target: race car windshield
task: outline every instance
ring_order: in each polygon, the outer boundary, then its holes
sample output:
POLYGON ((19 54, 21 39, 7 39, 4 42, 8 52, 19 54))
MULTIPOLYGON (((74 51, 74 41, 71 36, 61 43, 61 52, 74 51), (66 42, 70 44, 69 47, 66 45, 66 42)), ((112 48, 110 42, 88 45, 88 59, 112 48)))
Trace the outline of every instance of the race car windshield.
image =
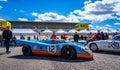
POLYGON ((61 40, 60 43, 71 43, 71 41, 67 40, 61 40))
POLYGON ((119 40, 120 42, 120 36, 117 36, 113 37, 113 40, 119 40))

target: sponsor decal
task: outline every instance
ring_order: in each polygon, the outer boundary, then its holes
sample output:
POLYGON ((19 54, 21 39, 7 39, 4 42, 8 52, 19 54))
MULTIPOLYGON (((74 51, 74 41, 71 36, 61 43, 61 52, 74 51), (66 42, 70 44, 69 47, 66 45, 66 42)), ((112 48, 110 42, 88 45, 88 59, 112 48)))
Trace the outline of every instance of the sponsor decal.
POLYGON ((120 47, 118 42, 113 41, 112 40, 111 45, 114 49, 119 49, 120 47))
POLYGON ((88 29, 89 29, 89 23, 79 23, 75 25, 75 29, 79 31, 81 30, 88 29))
POLYGON ((54 54, 55 53, 57 49, 55 45, 51 45, 47 47, 47 51, 52 54, 54 54))

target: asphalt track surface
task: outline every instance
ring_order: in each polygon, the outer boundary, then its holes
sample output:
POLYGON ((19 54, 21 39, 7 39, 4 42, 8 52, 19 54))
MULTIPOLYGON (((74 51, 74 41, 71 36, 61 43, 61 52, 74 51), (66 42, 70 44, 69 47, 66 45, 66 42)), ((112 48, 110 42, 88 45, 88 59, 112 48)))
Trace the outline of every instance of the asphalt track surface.
POLYGON ((100 52, 94 53, 94 58, 93 60, 89 59, 90 60, 86 59, 74 59, 70 60, 60 57, 52 57, 48 56, 34 55, 27 57, 29 56, 23 56, 21 51, 21 47, 13 47, 11 48, 10 49, 11 53, 10 54, 6 54, 5 52, 5 48, 0 48, 0 70, 120 70, 120 53, 106 52, 102 51, 100 52))

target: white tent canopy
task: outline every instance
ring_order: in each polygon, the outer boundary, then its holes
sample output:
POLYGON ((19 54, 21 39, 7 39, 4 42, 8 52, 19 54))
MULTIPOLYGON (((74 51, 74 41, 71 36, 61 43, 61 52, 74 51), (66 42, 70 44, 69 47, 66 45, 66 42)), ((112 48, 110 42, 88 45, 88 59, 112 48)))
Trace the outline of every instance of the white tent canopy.
POLYGON ((94 34, 92 33, 97 33, 99 31, 95 30, 90 30, 91 33, 94 34))
POLYGON ((39 34, 31 29, 12 29, 13 36, 14 35, 37 35, 39 34))
POLYGON ((60 34, 66 34, 67 32, 62 29, 60 29, 55 33, 60 34))
POLYGON ((42 32, 40 33, 45 34, 52 34, 53 32, 51 30, 47 29, 42 32))
POLYGON ((75 32, 79 32, 77 30, 73 29, 72 29, 67 32, 70 34, 75 34, 75 32))
POLYGON ((112 29, 104 29, 100 31, 104 33, 112 34, 119 31, 112 29))
POLYGON ((82 30, 77 33, 82 34, 86 34, 90 33, 90 31, 86 30, 82 30))
POLYGON ((100 32, 107 33, 111 32, 106 29, 102 29, 104 30, 100 30, 102 31, 100 32))

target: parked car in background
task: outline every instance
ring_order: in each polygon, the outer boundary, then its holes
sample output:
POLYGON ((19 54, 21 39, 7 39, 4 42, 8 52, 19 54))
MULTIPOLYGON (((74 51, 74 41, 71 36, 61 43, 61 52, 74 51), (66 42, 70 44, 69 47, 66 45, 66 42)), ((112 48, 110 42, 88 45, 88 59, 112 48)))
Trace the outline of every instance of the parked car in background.
POLYGON ((120 35, 116 35, 114 36, 110 39, 106 40, 101 40, 89 42, 87 46, 93 51, 101 51, 99 50, 109 51, 120 52, 120 35))

